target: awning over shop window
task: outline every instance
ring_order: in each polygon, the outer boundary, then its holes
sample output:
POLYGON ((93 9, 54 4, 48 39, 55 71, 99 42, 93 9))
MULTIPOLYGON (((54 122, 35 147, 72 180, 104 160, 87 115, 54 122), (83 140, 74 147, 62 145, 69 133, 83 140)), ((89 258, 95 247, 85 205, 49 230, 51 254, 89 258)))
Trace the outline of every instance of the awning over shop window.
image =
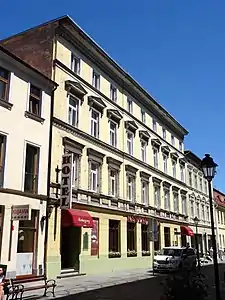
POLYGON ((92 228, 93 226, 93 220, 89 213, 86 211, 79 210, 75 209, 62 209, 61 214, 61 221, 62 227, 79 227, 92 228))
POLYGON ((182 226, 180 227, 181 229, 181 235, 192 236, 194 236, 194 232, 193 231, 190 227, 186 226, 182 226))

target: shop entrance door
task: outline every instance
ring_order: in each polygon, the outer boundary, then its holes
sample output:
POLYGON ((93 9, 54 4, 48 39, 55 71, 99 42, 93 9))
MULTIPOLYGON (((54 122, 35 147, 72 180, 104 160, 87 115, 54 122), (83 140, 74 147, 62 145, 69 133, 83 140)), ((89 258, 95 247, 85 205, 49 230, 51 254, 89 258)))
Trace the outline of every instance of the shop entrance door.
POLYGON ((61 263, 62 269, 73 269, 78 272, 79 272, 79 258, 81 250, 81 227, 62 227, 61 230, 61 263))

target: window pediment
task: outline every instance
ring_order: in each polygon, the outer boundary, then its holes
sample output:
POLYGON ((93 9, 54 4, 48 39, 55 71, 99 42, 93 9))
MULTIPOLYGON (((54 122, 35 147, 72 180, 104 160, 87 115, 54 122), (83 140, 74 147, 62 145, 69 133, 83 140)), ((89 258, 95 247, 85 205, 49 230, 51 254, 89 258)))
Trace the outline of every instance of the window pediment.
POLYGON ((63 137, 63 144, 66 149, 70 151, 79 155, 81 155, 84 147, 85 147, 85 146, 67 137, 63 137))
POLYGON ((83 97, 87 94, 87 92, 80 83, 75 81, 67 80, 65 83, 65 87, 66 91, 78 97, 83 101, 83 97))
POLYGON ((139 137, 144 140, 148 142, 150 137, 149 133, 147 131, 141 130, 139 132, 139 137))
POLYGON ((181 188, 180 193, 184 196, 188 195, 187 194, 187 191, 182 189, 181 188))
POLYGON ((161 145, 162 144, 160 140, 158 139, 152 139, 151 141, 152 145, 159 148, 161 145))
POLYGON ((169 182, 165 181, 163 183, 163 187, 166 189, 170 189, 171 185, 169 182))
POLYGON ((140 175, 141 179, 143 179, 148 181, 151 176, 151 175, 145 172, 141 171, 140 170, 140 175))
POLYGON ((179 156, 176 152, 174 152, 170 154, 171 158, 172 158, 176 160, 180 157, 179 156))
POLYGON ((111 157, 107 157, 106 160, 107 164, 111 167, 115 169, 119 170, 122 163, 122 162, 115 159, 111 157))
POLYGON ((91 148, 87 148, 87 155, 89 160, 95 161, 101 164, 102 164, 103 160, 105 156, 105 154, 103 154, 91 148))
POLYGON ((133 132, 134 134, 138 128, 138 127, 134 121, 125 121, 125 128, 133 132))
POLYGON ((138 170, 138 169, 130 165, 125 165, 125 171, 134 175, 136 175, 136 174, 138 170))
POLYGON ((178 193, 179 189, 178 187, 174 186, 172 186, 172 188, 173 192, 178 193))
POLYGON ((186 162, 184 158, 180 158, 179 161, 180 165, 183 165, 184 166, 186 162))
POLYGON ((107 117, 112 120, 118 123, 118 125, 123 117, 118 110, 112 109, 107 109, 107 117))
POLYGON ((167 146, 162 146, 161 149, 163 153, 168 154, 170 153, 170 148, 167 146))
POLYGON ((154 185, 161 185, 162 180, 156 177, 153 177, 152 180, 154 185))
POLYGON ((103 113, 103 112, 106 107, 106 105, 100 97, 93 96, 89 96, 88 99, 88 104, 92 109, 92 107, 99 111, 102 115, 103 113))

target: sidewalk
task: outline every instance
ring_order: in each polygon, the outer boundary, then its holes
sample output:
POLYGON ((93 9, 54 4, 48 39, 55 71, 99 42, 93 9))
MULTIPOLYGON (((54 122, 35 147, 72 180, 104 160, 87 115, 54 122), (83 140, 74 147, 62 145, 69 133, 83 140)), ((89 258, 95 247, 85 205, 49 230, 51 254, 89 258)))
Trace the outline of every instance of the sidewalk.
MULTIPOLYGON (((99 275, 86 275, 74 277, 59 279, 57 281, 57 286, 55 292, 56 297, 52 297, 52 295, 50 292, 48 297, 41 297, 41 299, 54 299, 67 296, 89 291, 93 290, 117 285, 137 281, 147 279, 154 277, 150 269, 136 269, 134 270, 128 270, 114 273, 116 272, 107 273, 99 275)), ((39 298, 43 294, 41 290, 37 291, 24 293, 24 299, 35 299, 39 298)))

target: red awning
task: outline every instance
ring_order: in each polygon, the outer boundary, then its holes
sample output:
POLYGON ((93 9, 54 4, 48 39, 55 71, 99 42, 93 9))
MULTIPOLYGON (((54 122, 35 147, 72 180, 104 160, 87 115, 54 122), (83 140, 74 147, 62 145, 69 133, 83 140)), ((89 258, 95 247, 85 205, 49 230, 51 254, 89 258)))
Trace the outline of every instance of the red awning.
POLYGON ((182 226, 180 227, 181 229, 181 235, 192 236, 194 236, 194 232, 193 231, 190 227, 186 226, 182 226))
POLYGON ((61 212, 61 221, 62 227, 81 227, 92 228, 93 226, 93 220, 89 213, 86 211, 79 210, 75 209, 62 209, 61 212))

